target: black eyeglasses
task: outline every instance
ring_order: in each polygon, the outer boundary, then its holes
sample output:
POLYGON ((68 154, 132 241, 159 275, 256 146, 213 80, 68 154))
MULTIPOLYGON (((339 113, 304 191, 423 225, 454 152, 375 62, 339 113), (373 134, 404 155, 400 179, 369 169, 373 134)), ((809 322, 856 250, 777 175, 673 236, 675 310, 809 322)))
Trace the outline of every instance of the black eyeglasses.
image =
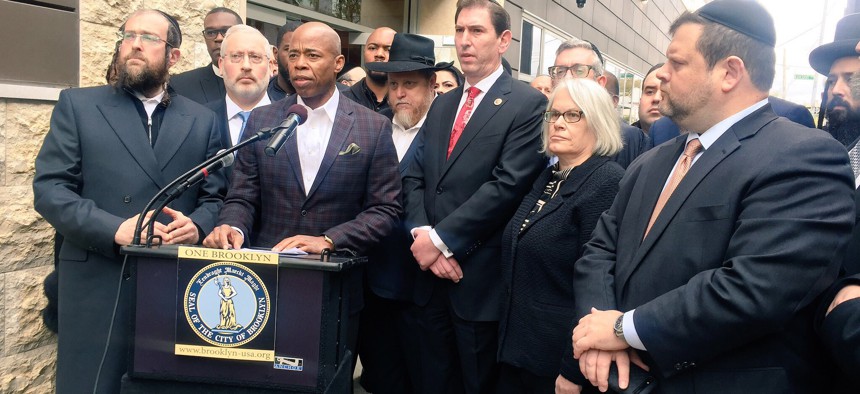
POLYGON ((229 27, 225 28, 217 29, 209 29, 203 30, 203 34, 206 39, 212 40, 216 39, 219 34, 223 37, 224 36, 225 36, 227 31, 229 27))
POLYGON ((543 115, 544 121, 548 123, 555 123, 561 116, 566 123, 576 123, 581 120, 583 116, 583 112, 580 110, 572 110, 562 113, 555 111, 545 111, 543 115))
POLYGON ((574 76, 578 78, 582 78, 586 77, 593 68, 592 66, 588 65, 579 64, 575 64, 571 66, 552 66, 548 68, 548 72, 552 78, 563 78, 570 70, 574 76))
POLYGON ((115 34, 117 34, 117 38, 121 41, 130 42, 134 42, 138 38, 140 38, 143 44, 149 46, 154 46, 160 42, 164 42, 167 46, 174 47, 165 40, 155 35, 146 33, 139 33, 133 32, 119 31, 115 34))

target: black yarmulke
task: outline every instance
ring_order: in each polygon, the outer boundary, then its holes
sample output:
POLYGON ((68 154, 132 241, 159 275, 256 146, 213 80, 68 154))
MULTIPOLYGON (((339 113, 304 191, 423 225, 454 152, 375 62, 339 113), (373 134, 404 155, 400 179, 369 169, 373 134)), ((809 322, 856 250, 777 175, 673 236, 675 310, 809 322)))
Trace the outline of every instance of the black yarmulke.
POLYGON ((774 48, 776 41, 776 33, 772 17, 763 6, 754 1, 744 0, 716 0, 703 6, 695 13, 708 20, 723 25, 731 29, 748 36, 774 48))

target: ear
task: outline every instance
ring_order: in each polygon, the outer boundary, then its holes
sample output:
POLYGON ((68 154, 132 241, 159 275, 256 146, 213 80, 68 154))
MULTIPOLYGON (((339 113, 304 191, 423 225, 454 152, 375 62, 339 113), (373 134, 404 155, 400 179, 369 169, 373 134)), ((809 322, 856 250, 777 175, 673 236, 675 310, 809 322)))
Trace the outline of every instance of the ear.
POLYGON ((176 48, 171 48, 169 54, 168 63, 169 61, 168 67, 171 67, 180 61, 181 55, 180 49, 176 48))
POLYGON ((500 54, 506 52, 510 44, 512 37, 512 33, 510 30, 506 30, 500 35, 500 39, 499 52, 500 54))
POLYGON ((728 92, 732 90, 742 81, 749 78, 749 76, 742 59, 736 56, 730 56, 714 67, 714 72, 718 72, 717 77, 721 78, 720 83, 721 90, 724 92, 728 92))
POLYGON ((218 59, 218 69, 219 75, 223 77, 224 72, 223 71, 223 64, 224 62, 223 57, 219 56, 218 59))
POLYGON ((605 88, 606 83, 607 79, 605 75, 601 75, 596 78, 596 81, 600 86, 605 88))
POLYGON ((338 55, 335 59, 335 73, 339 73, 343 68, 345 64, 345 57, 342 55, 338 55))

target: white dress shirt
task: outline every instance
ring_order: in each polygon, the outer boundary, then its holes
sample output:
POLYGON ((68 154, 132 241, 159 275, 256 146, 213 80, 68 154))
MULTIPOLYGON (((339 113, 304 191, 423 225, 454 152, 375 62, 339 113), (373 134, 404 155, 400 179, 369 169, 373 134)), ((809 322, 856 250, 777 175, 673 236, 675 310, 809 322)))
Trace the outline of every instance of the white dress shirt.
MULTIPOLYGON (((242 131, 243 120, 240 114, 243 110, 227 95, 225 95, 226 111, 231 141, 231 145, 236 145, 239 141, 240 134, 242 131)), ((252 110, 262 106, 271 104, 270 98, 265 92, 259 102, 255 104, 252 110)))
MULTIPOLYGON (((688 133, 687 138, 687 143, 693 139, 699 138, 702 148, 693 159, 690 169, 706 150, 711 146, 730 128, 739 121, 762 107, 768 103, 768 99, 766 98, 727 118, 713 126, 702 134, 692 133, 688 133)), ((647 351, 636 330, 633 318, 635 309, 623 314, 622 326, 623 334, 626 341, 630 346, 636 349, 647 351)), ((664 189, 668 182, 674 172, 674 167, 664 184, 664 189)), ((677 160, 680 161, 683 155, 677 160)), ((677 167, 676 161, 675 167, 677 167)))
POLYGON ((316 109, 310 109, 304 102, 301 96, 297 96, 297 103, 308 108, 308 120, 303 124, 298 126, 295 133, 303 179, 303 184, 306 195, 311 188, 319 170, 330 138, 339 102, 339 92, 335 91, 331 98, 324 104, 316 109))

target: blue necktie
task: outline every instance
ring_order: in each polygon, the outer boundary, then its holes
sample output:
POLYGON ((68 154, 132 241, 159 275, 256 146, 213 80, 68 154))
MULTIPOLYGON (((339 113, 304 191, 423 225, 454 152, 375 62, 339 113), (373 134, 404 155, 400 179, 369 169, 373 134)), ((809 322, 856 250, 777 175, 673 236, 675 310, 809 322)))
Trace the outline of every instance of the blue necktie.
POLYGON ((248 118, 250 117, 251 111, 242 111, 237 114, 242 118, 242 125, 241 125, 239 137, 237 143, 242 141, 243 137, 244 130, 247 123, 248 118))

